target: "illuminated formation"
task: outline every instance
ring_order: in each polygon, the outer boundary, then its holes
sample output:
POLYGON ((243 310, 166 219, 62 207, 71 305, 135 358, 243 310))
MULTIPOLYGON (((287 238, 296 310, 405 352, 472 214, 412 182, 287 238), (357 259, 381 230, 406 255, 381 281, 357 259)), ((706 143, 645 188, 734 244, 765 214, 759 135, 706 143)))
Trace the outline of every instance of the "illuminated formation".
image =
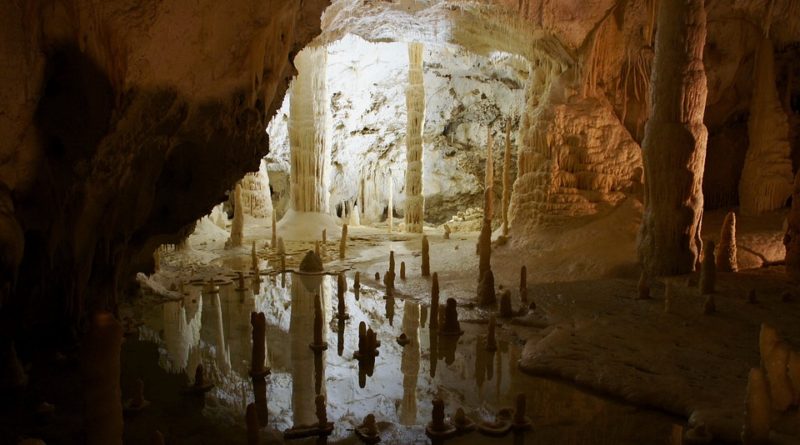
POLYGON ((409 68, 408 73, 408 85, 406 89, 407 119, 406 146, 406 166, 405 189, 406 198, 405 203, 405 231, 413 233, 422 233, 424 212, 424 197, 422 193, 423 146, 422 139, 425 115, 425 93, 423 81, 423 59, 424 47, 422 43, 413 42, 408 45, 409 68))

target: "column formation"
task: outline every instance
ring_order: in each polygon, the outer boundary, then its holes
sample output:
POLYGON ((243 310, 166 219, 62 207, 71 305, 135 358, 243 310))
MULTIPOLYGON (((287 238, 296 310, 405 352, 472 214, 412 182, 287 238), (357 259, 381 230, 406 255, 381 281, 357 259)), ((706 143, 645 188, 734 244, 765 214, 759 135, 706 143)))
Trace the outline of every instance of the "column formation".
POLYGON ((645 207, 640 231, 639 256, 646 273, 653 275, 670 275, 691 272, 698 262, 701 246, 700 229, 703 212, 702 180, 706 154, 707 130, 703 122, 707 92, 706 77, 703 64, 703 51, 706 38, 706 14, 703 0, 674 1, 660 2, 651 88, 652 114, 646 126, 642 145, 644 162, 644 193, 645 207))
POLYGON ((422 233, 424 209, 424 198, 422 194, 422 168, 423 150, 422 139, 425 111, 425 96, 422 71, 424 46, 419 42, 411 42, 408 47, 409 62, 408 83, 406 91, 407 115, 407 132, 406 136, 407 154, 407 168, 405 178, 405 227, 407 232, 422 233))
POLYGON ((298 74, 291 89, 289 127, 291 169, 290 176, 290 189, 292 207, 294 211, 329 213, 329 181, 328 177, 331 154, 330 141, 330 116, 326 83, 327 52, 325 47, 304 48, 294 59, 298 74))

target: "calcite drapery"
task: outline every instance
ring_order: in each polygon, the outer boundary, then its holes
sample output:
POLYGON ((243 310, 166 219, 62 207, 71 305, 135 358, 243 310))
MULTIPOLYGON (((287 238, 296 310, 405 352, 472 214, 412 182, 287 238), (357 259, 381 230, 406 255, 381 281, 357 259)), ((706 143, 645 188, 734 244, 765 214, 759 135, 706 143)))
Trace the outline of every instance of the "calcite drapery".
POLYGON ((327 51, 325 47, 309 47, 300 52, 295 58, 298 73, 291 90, 289 132, 291 151, 291 200, 294 211, 329 213, 328 180, 328 171, 330 163, 330 143, 329 139, 330 117, 326 81, 327 51))
POLYGON ((700 229, 703 210, 702 180, 706 154, 707 130, 703 122, 707 91, 706 78, 703 62, 703 53, 706 37, 706 15, 703 0, 691 0, 679 2, 661 2, 659 7, 658 28, 656 39, 656 51, 652 74, 651 92, 653 107, 652 115, 646 126, 643 144, 645 188, 645 206, 638 250, 644 270, 651 276, 668 275, 691 272, 697 264, 701 246, 700 229))
POLYGON ((421 233, 422 229, 424 210, 424 197, 422 193, 422 186, 423 150, 422 139, 425 111, 425 96, 422 70, 424 45, 418 42, 413 42, 408 45, 409 66, 408 77, 408 85, 406 91, 407 117, 407 132, 406 136, 407 156, 407 162, 405 180, 405 191, 406 195, 405 208, 405 231, 415 233, 421 233))

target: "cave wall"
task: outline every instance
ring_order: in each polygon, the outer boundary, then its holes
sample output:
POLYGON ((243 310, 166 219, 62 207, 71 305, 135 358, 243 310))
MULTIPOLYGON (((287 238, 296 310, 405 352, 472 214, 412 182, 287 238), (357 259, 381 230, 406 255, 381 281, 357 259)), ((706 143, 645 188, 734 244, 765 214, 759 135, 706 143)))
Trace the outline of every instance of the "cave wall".
POLYGON ((32 335, 18 335, 30 341, 64 327, 76 327, 89 310, 115 307, 117 292, 129 284, 135 271, 151 269, 153 248, 164 242, 175 243, 191 230, 194 221, 224 199, 225 192, 247 171, 256 171, 269 146, 264 130, 269 117, 278 109, 294 70, 291 58, 319 32, 319 19, 327 1, 294 2, 237 0, 229 2, 195 1, 110 1, 102 2, 76 1, 4 2, 0 8, 2 53, 6 61, 0 68, 0 96, 8 107, 0 116, 0 182, 8 188, 15 211, 2 216, 18 223, 24 234, 25 247, 14 288, 3 302, 4 335, 19 328, 32 335))

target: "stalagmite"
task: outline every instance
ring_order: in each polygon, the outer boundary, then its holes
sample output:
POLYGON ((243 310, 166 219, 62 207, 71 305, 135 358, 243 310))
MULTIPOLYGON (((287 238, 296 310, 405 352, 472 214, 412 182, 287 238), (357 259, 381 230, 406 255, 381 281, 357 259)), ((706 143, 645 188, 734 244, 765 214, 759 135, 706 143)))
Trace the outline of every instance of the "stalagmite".
POLYGON ((348 232, 348 227, 345 223, 342 227, 342 231, 340 240, 339 253, 339 259, 341 260, 345 259, 346 255, 347 244, 348 232))
POLYGON ((252 328, 252 355, 250 375, 253 377, 262 377, 269 373, 269 369, 266 365, 266 319, 263 312, 251 313, 250 321, 252 328))
POLYGON ((388 181, 388 205, 387 214, 388 232, 391 233, 393 232, 393 217, 394 211, 393 198, 393 194, 394 182, 392 177, 391 170, 389 170, 388 181))
POLYGON ((488 327, 488 332, 486 340, 486 349, 490 351, 497 351, 497 344, 495 336, 496 326, 496 319, 493 313, 489 318, 488 327))
POLYGON ((522 303, 528 303, 527 275, 527 266, 523 265, 520 270, 520 283, 519 287, 520 299, 522 303))
POLYGON ((243 235, 244 215, 242 199, 241 185, 237 183, 234 193, 234 216, 231 225, 231 231, 229 239, 225 244, 225 248, 230 248, 241 247, 243 240, 243 235))
POLYGON ((736 218, 735 213, 730 212, 726 214, 721 230, 720 239, 716 254, 716 269, 723 272, 734 272, 738 271, 737 253, 736 244, 736 218))
POLYGON ((429 243, 427 237, 423 234, 422 241, 422 245, 421 274, 423 277, 430 276, 430 268, 429 247, 429 243))
POLYGON ((272 213, 271 230, 271 245, 272 249, 277 249, 277 229, 276 216, 276 212, 274 209, 272 213))
POLYGON ((329 213, 329 173, 331 153, 330 133, 331 131, 329 98, 326 83, 327 47, 309 47, 301 51, 294 59, 298 74, 291 89, 289 125, 290 157, 291 168, 289 177, 292 209, 299 212, 317 212, 325 214, 329 213))
POLYGON ((763 371, 758 368, 750 369, 746 391, 745 408, 745 417, 744 424, 741 436, 743 444, 748 445, 763 445, 769 443, 770 423, 770 402, 766 379, 763 371))
POLYGON ((323 245, 327 244, 327 229, 323 229, 322 232, 322 243, 323 245))
POLYGON ((508 215, 509 208, 511 197, 511 183, 510 179, 511 155, 511 119, 509 118, 506 124, 505 139, 504 161, 502 181, 503 186, 502 203, 502 234, 507 237, 509 232, 508 215))
POLYGON ((241 181, 243 210, 248 214, 255 218, 268 218, 273 212, 273 208, 270 193, 269 177, 266 167, 266 163, 262 158, 259 168, 256 172, 247 173, 241 181))
POLYGON ((424 214, 424 198, 422 191, 423 147, 422 138, 425 116, 425 94, 423 82, 423 43, 413 42, 408 45, 409 70, 408 75, 408 85, 406 91, 407 117, 406 148, 406 160, 405 191, 406 195, 405 206, 405 231, 411 233, 422 233, 424 214))
POLYGON ((758 214, 783 207, 791 194, 793 181, 790 139, 790 127, 787 115, 780 102, 776 85, 775 63, 773 45, 768 36, 769 20, 768 17, 761 41, 756 51, 753 89, 748 122, 748 136, 749 142, 739 184, 739 200, 741 213, 745 215, 758 214))
POLYGON ((716 264, 714 256, 715 246, 714 241, 707 241, 703 250, 703 256, 700 280, 700 290, 702 295, 710 294, 715 292, 716 274, 716 264))
POLYGON ((439 290, 438 273, 435 271, 432 277, 431 292, 430 314, 430 318, 429 325, 431 330, 434 330, 438 328, 438 324, 439 316, 438 312, 439 308, 439 290))
POLYGON ((487 152, 485 166, 485 179, 484 202, 484 220, 493 220, 494 216, 494 194, 493 190, 494 184, 494 176, 493 147, 494 141, 491 126, 487 126, 487 152))
POLYGON ((284 254, 285 252, 285 246, 284 241, 282 237, 278 237, 278 253, 280 254, 284 254))
POLYGON ((400 266, 400 278, 401 280, 405 280, 406 278, 406 273, 405 262, 403 261, 401 261, 400 266))
POLYGON ((395 262, 394 251, 390 251, 389 260, 389 271, 393 276, 395 273, 395 268, 396 264, 395 262))
POLYGON ((783 412, 787 410, 794 400, 794 394, 788 374, 788 363, 791 350, 785 342, 779 341, 771 350, 765 361, 764 365, 769 391, 772 409, 779 412, 783 412))
POLYGON ((482 280, 485 273, 490 270, 491 266, 491 221, 485 217, 483 220, 478 242, 479 265, 478 282, 482 280))
POLYGON ((360 218, 360 212, 358 204, 354 205, 354 206, 349 218, 348 224, 351 226, 356 226, 356 227, 361 225, 360 218))
POLYGON ((360 271, 356 271, 354 276, 353 289, 355 298, 358 302, 360 295, 360 271))
POLYGON ((496 298, 494 276, 494 275, 490 268, 484 275, 478 287, 478 303, 482 306, 494 306, 497 302, 496 298))
POLYGON ((259 270, 259 262, 257 254, 256 245, 255 241, 252 242, 251 253, 251 267, 253 271, 258 270, 259 270))
POLYGON ((516 396, 515 403, 515 409, 513 418, 512 427, 515 430, 525 430, 530 429, 532 422, 529 416, 527 416, 527 401, 524 393, 521 393, 516 396))
POLYGON ((703 122, 707 91, 706 78, 703 65, 703 51, 706 39, 706 14, 703 0, 688 0, 677 2, 667 1, 659 2, 659 8, 654 61, 651 78, 652 114, 646 125, 642 146, 644 157, 644 201, 645 205, 638 246, 640 261, 650 277, 688 273, 695 269, 701 245, 700 230, 703 208, 702 182, 707 140, 707 130, 703 122))
POLYGON ((314 251, 316 255, 321 257, 320 243, 319 241, 315 241, 314 244, 314 251))

